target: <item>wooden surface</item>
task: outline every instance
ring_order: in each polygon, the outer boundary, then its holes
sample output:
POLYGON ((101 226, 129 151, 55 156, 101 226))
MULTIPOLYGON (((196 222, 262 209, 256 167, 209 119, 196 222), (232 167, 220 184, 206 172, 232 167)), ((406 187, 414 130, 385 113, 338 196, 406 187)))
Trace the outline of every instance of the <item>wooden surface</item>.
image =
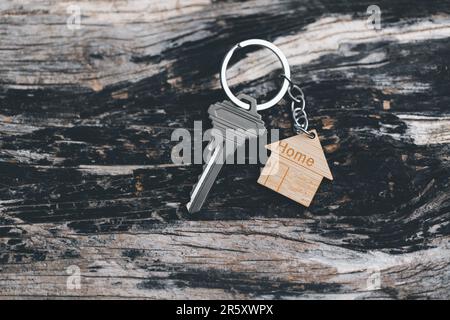
MULTIPOLYGON (((0 298, 48 298, 71 297, 96 298, 334 298, 450 299, 450 114, 450 5, 448 1, 376 1, 382 11, 380 31, 366 29, 368 1, 156 1, 76 1, 82 10, 81 30, 67 29, 67 6, 75 1, 16 1, 0 1, 0 298), (222 57, 231 46, 246 38, 262 38, 273 42, 287 54, 295 81, 301 83, 306 96, 310 127, 318 130, 335 181, 323 180, 312 206, 307 209, 256 183, 260 168, 254 165, 226 166, 217 181, 201 214, 188 215, 184 206, 202 165, 180 166, 171 164, 171 132, 176 128, 193 128, 193 120, 203 120, 205 130, 209 124, 206 110, 210 104, 224 99, 217 76, 222 57), (78 267, 81 274, 81 288, 73 290, 67 287, 69 265, 78 267)), ((278 87, 276 59, 264 50, 253 50, 235 58, 228 72, 234 91, 258 97, 274 95, 278 87)), ((289 105, 283 104, 262 112, 267 128, 283 128, 283 138, 292 135, 289 105)))

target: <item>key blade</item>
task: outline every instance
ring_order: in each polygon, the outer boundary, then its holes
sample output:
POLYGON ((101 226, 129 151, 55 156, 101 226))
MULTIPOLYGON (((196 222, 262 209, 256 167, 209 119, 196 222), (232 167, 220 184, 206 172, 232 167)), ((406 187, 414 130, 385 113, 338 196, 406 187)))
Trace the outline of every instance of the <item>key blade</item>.
POLYGON ((223 165, 224 160, 220 158, 223 157, 223 145, 218 145, 215 149, 208 162, 204 168, 199 180, 196 185, 194 185, 190 201, 186 206, 189 213, 194 213, 200 211, 201 208, 206 199, 209 192, 215 180, 223 165))

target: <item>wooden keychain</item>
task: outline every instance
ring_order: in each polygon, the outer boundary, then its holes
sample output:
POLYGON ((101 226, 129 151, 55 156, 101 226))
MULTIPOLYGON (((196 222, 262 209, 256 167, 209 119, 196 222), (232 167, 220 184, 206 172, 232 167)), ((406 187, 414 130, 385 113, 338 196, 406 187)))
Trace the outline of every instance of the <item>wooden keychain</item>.
POLYGON ((305 110, 305 99, 304 94, 300 87, 292 82, 288 76, 282 75, 290 84, 287 91, 291 100, 291 107, 296 135, 265 146, 271 151, 271 155, 261 173, 258 183, 267 187, 309 208, 309 206, 323 178, 324 177, 332 181, 333 178, 328 165, 316 130, 308 131, 308 119, 305 110), (296 90, 299 94, 293 94, 296 90))

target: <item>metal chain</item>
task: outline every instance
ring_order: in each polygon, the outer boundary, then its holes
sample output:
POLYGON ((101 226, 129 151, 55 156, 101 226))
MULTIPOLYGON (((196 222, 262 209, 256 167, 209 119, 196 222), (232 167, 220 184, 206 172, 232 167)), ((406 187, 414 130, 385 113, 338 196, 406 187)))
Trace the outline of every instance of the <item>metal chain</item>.
POLYGON ((310 138, 313 139, 315 138, 315 134, 312 132, 308 132, 308 127, 309 123, 307 115, 305 111, 306 102, 305 99, 304 94, 301 88, 297 85, 292 82, 289 78, 284 75, 281 76, 286 79, 290 84, 288 90, 288 94, 292 101, 291 104, 291 109, 294 122, 294 129, 297 134, 304 133, 310 138))

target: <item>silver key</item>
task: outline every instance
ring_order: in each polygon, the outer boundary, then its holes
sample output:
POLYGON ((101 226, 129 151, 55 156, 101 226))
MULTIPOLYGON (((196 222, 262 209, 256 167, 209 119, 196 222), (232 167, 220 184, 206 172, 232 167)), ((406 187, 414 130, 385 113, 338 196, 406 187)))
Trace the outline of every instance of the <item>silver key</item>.
POLYGON ((207 147, 211 155, 209 160, 205 165, 197 183, 192 189, 190 201, 186 206, 190 213, 198 212, 201 208, 206 199, 208 194, 224 163, 228 157, 234 156, 234 152, 238 146, 233 142, 234 150, 226 150, 226 156, 224 153, 225 149, 226 129, 243 130, 238 132, 245 133, 244 139, 253 139, 265 133, 265 127, 260 115, 257 113, 256 100, 244 94, 238 96, 239 99, 244 100, 250 104, 250 109, 246 110, 233 104, 229 101, 214 104, 209 107, 208 112, 213 124, 213 128, 219 129, 222 136, 221 140, 214 148, 214 141, 210 142, 207 147))

